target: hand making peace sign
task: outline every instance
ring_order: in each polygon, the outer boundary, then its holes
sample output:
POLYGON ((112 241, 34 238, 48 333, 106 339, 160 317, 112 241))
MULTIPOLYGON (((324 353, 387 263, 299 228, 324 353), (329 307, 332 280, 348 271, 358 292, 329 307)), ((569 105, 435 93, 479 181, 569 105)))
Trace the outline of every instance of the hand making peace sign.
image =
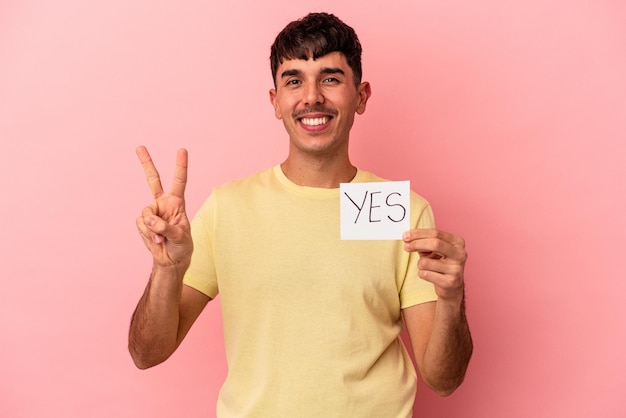
POLYGON ((151 191, 155 199, 151 205, 143 209, 141 216, 137 218, 136 225, 145 244, 153 256, 155 264, 165 267, 170 266, 188 265, 193 251, 193 244, 190 232, 190 224, 186 214, 184 194, 187 178, 188 155, 185 149, 178 150, 173 182, 170 193, 164 193, 158 172, 146 148, 140 145, 136 151, 145 173, 151 191))

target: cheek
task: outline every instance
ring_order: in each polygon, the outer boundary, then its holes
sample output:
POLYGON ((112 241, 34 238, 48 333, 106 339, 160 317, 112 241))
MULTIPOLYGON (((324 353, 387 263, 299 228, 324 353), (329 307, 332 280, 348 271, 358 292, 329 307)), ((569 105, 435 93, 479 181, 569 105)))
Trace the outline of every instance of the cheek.
POLYGON ((274 106, 275 115, 277 119, 282 119, 290 115, 292 110, 292 103, 288 101, 283 97, 280 101, 278 99, 273 102, 274 106))

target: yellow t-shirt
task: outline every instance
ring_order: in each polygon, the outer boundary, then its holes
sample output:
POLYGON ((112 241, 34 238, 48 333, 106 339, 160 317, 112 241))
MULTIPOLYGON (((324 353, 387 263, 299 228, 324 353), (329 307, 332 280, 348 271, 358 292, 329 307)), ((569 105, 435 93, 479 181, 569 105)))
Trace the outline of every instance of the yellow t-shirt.
MULTIPOLYGON (((432 285, 417 277, 417 253, 405 253, 400 240, 340 241, 339 189, 323 189, 298 186, 285 177, 279 165, 251 176, 216 188, 192 221, 194 252, 184 283, 214 298, 219 292, 223 315, 228 376, 220 392, 217 409, 219 417, 270 417, 283 418, 410 417, 416 386, 415 370, 399 337, 402 328, 401 309, 437 299, 432 285)), ((411 193, 411 224, 416 228, 434 227, 432 212, 425 199, 411 193)), ((370 173, 359 170, 353 182, 384 181, 370 173)))

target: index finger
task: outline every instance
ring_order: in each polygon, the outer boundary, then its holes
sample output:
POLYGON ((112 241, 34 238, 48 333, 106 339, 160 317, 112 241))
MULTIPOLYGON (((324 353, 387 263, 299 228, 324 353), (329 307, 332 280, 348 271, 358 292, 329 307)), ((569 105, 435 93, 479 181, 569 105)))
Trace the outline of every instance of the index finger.
POLYGON ((184 199, 184 192, 186 187, 187 177, 188 157, 188 153, 186 149, 179 149, 177 153, 176 167, 175 168, 174 177, 172 185, 171 194, 184 199))
POLYGON ((136 153, 143 167, 146 178, 150 189, 155 199, 163 193, 163 189, 161 183, 159 174, 154 164, 146 147, 144 146, 140 146, 136 148, 136 153))

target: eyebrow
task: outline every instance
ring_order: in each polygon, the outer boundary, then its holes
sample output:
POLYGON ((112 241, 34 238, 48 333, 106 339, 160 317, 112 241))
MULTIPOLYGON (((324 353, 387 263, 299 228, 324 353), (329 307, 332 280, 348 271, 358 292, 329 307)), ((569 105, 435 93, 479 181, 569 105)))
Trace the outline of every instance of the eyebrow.
POLYGON ((300 75, 302 73, 300 70, 296 69, 288 69, 290 70, 286 70, 281 74, 281 78, 300 75))
MULTIPOLYGON (((342 69, 334 67, 323 67, 320 73, 325 75, 332 74, 338 74, 345 75, 345 73, 342 69)), ((281 78, 283 78, 293 76, 297 76, 302 74, 302 71, 298 69, 288 69, 281 73, 281 78)))
POLYGON ((336 74, 345 75, 345 73, 342 69, 338 68, 330 67, 324 67, 321 72, 323 74, 336 74))

